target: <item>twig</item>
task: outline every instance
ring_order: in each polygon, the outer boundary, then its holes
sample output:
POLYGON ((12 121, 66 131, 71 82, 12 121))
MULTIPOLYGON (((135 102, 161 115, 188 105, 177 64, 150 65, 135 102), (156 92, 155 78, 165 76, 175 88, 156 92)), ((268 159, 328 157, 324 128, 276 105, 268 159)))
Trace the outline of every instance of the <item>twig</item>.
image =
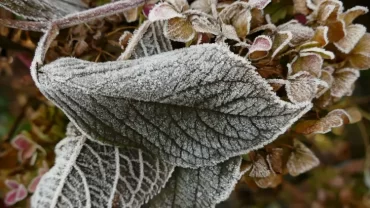
POLYGON ((12 125, 8 133, 2 141, 6 141, 12 138, 17 130, 25 115, 26 110, 30 102, 28 99, 26 103, 22 106, 20 114, 16 117, 16 119, 12 125))
POLYGON ((61 29, 67 28, 73 26, 91 21, 100 18, 102 18, 116 14, 118 14, 122 12, 130 9, 135 8, 145 3, 145 0, 122 0, 124 1, 119 1, 112 3, 107 4, 102 6, 87 10, 71 14, 59 19, 53 20, 49 22, 43 22, 21 21, 16 20, 4 19, 0 18, 0 24, 5 26, 17 29, 28 30, 34 31, 41 32, 48 28, 48 25, 52 24, 61 29))

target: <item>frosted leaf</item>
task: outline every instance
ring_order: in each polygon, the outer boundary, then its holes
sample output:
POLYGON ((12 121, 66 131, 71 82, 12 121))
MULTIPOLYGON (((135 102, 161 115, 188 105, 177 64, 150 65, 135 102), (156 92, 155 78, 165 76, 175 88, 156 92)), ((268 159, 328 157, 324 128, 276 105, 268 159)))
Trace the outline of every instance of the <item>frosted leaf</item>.
POLYGON ((250 169, 249 176, 252 177, 256 177, 261 178, 268 177, 272 172, 269 168, 268 164, 265 159, 262 155, 257 153, 255 157, 255 159, 252 164, 251 171, 250 169))
POLYGON ((210 18, 205 16, 193 15, 191 18, 191 24, 192 24, 194 29, 198 32, 205 33, 210 33, 215 35, 219 35, 221 32, 220 26, 218 24, 216 20, 210 18))
POLYGON ((44 21, 51 20, 63 17, 69 14, 77 12, 86 9, 87 5, 80 0, 7 0, 3 1, 0 1, 0 6, 18 15, 27 19, 39 21, 44 21))
POLYGON ((290 31, 292 34, 292 38, 290 42, 290 45, 295 46, 300 44, 311 39, 314 35, 314 30, 311 28, 307 26, 305 26, 293 20, 293 21, 287 23, 279 26, 278 27, 277 29, 280 31, 290 31))
POLYGON ((254 39, 254 41, 251 47, 250 47, 247 55, 250 60, 258 60, 264 58, 268 55, 270 50, 272 47, 272 41, 269 37, 264 35, 260 35, 254 39))
POLYGON ((156 5, 155 5, 151 11, 150 12, 148 18, 151 21, 166 20, 171 19, 177 17, 181 18, 185 18, 185 15, 182 14, 176 10, 175 9, 174 7, 167 3, 160 3, 156 5))
POLYGON ((71 120, 89 137, 116 144, 137 144, 142 145, 163 159, 175 165, 186 167, 196 167, 214 164, 261 147, 275 139, 312 107, 310 103, 295 105, 283 101, 271 91, 270 87, 266 82, 245 59, 232 53, 224 45, 210 44, 203 44, 198 46, 177 50, 135 60, 100 63, 94 63, 71 58, 60 59, 40 69, 38 76, 41 91, 67 114, 71 120))
POLYGON ((309 48, 301 50, 301 53, 315 53, 319 55, 324 59, 330 59, 330 60, 335 58, 335 54, 332 52, 321 48, 315 47, 313 48, 309 48))
POLYGON ((294 148, 294 149, 289 158, 286 166, 290 175, 295 176, 297 176, 319 165, 320 161, 319 160, 310 149, 306 147, 303 143, 296 139, 295 138, 293 142, 294 148))
POLYGON ((196 0, 192 3, 191 3, 190 7, 193 9, 201 11, 206 13, 210 13, 212 9, 211 10, 212 4, 212 3, 216 4, 217 2, 217 0, 196 0))
POLYGON ((239 38, 243 38, 249 34, 251 25, 252 15, 250 10, 248 9, 246 9, 234 17, 232 21, 232 25, 233 25, 239 38))
POLYGON ((241 160, 240 156, 228 160, 215 166, 204 167, 196 169, 176 168, 172 176, 160 193, 151 200, 148 207, 153 208, 181 207, 182 208, 211 208, 222 201, 226 200, 234 189, 235 185, 242 175, 240 170, 241 160))
POLYGON ((339 70, 338 70, 333 74, 334 80, 331 89, 331 95, 335 97, 339 97, 339 98, 344 96, 348 94, 347 93, 352 91, 352 86, 357 79, 358 79, 360 75, 358 70, 350 68, 344 68, 339 70))
POLYGON ((254 180, 257 186, 261 188, 276 188, 283 180, 282 175, 278 174, 271 174, 267 177, 261 178, 254 178, 254 180))
POLYGON ((159 192, 170 176, 174 167, 159 160, 152 155, 135 148, 121 148, 99 144, 80 135, 67 137, 56 146, 56 159, 54 167, 42 177, 32 198, 32 207, 48 207, 52 208, 57 207, 69 208, 80 207, 91 207, 95 208, 108 207, 139 207, 159 192))
POLYGON ((360 40, 356 46, 351 52, 348 57, 348 60, 351 66, 357 69, 361 69, 362 70, 370 68, 370 33, 366 33, 360 40))
POLYGON ((296 132, 306 134, 324 134, 329 132, 333 129, 331 128, 335 128, 345 125, 343 124, 348 124, 351 120, 351 116, 344 110, 340 109, 336 109, 327 114, 326 116, 318 120, 309 120, 303 121, 297 124, 296 128, 296 132))
POLYGON ((365 35, 366 31, 366 27, 362 26, 364 25, 357 24, 353 24, 349 26, 348 26, 346 30, 346 36, 334 44, 341 52, 346 54, 350 53, 353 48, 354 50, 354 48, 361 38, 365 35))
POLYGON ((314 13, 315 16, 316 14, 316 19, 321 22, 331 21, 338 19, 339 15, 339 14, 343 12, 343 4, 341 1, 335 0, 329 0, 327 1, 323 1, 319 4, 318 8, 314 13))
POLYGON ((190 21, 189 22, 187 18, 181 18, 178 17, 167 20, 165 23, 164 31, 164 35, 168 38, 174 41, 183 42, 187 42, 193 39, 196 33, 190 21))
POLYGON ((309 72, 312 76, 319 77, 321 76, 321 74, 323 63, 323 58, 319 55, 315 53, 302 53, 294 59, 292 63, 289 67, 289 74, 295 74, 301 71, 305 71, 309 72))
POLYGON ((273 150, 272 148, 268 154, 267 153, 266 160, 269 166, 270 170, 271 170, 275 173, 279 173, 279 174, 283 172, 283 166, 282 162, 283 158, 283 149, 281 148, 273 148, 273 150))
POLYGON ((274 58, 275 56, 279 54, 288 47, 288 45, 292 39, 293 35, 290 31, 279 31, 275 34, 272 49, 272 53, 271 57, 274 58))
POLYGON ((360 6, 356 6, 348 10, 340 15, 341 17, 344 21, 347 26, 353 23, 354 20, 358 17, 367 13, 368 13, 368 8, 366 7, 360 6))
POLYGON ((289 77, 285 87, 289 100, 294 103, 310 102, 316 95, 318 86, 317 81, 317 79, 315 78, 307 72, 306 71, 302 71, 289 77))

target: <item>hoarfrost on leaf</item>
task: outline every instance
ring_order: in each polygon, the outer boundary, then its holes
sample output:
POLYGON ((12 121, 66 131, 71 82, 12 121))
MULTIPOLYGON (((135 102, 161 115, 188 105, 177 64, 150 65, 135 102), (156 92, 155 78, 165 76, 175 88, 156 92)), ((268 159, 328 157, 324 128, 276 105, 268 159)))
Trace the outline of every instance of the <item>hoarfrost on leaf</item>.
POLYGON ((172 173, 174 167, 159 160, 156 157, 139 149, 130 147, 120 148, 112 146, 102 145, 86 138, 86 136, 79 135, 78 130, 68 130, 68 137, 61 141, 56 147, 56 159, 54 167, 42 177, 32 198, 32 207, 61 207, 65 208, 86 207, 100 208, 105 207, 123 207, 138 208, 159 192, 166 182, 172 173))
POLYGON ((171 164, 184 167, 194 167, 214 165, 227 159, 261 147, 275 139, 311 108, 311 103, 291 104, 283 101, 273 93, 268 84, 245 59, 232 53, 224 46, 213 44, 205 44, 180 50, 177 50, 135 60, 100 63, 93 63, 71 58, 60 59, 41 68, 37 76, 42 92, 66 113, 69 118, 90 138, 115 144, 138 145, 149 150, 171 164))
POLYGON ((214 166, 203 167, 196 169, 190 169, 177 167, 174 172, 173 175, 162 190, 161 193, 154 197, 149 203, 149 208, 164 208, 171 207, 194 208, 213 208, 217 204, 227 199, 230 194, 234 189, 235 185, 242 175, 242 171, 240 170, 241 162, 241 157, 236 157, 214 166))
POLYGON ((27 19, 39 21, 44 21, 51 20, 63 17, 69 14, 77 12, 86 9, 87 5, 80 0, 8 0, 4 1, 0 1, 0 6, 14 13, 27 19))

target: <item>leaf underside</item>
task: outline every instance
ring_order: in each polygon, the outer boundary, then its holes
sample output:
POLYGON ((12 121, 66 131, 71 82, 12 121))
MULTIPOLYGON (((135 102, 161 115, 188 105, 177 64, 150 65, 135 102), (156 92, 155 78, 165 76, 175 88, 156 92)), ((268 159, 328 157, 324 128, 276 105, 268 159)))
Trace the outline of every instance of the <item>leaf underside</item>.
POLYGON ((32 207, 59 207, 63 208, 88 207, 121 207, 134 208, 139 207, 159 192, 159 190, 163 187, 173 171, 173 166, 160 161, 151 155, 136 148, 119 148, 111 146, 102 145, 88 139, 84 136, 70 136, 58 143, 56 150, 57 157, 54 167, 47 173, 42 178, 32 199, 32 207))
POLYGON ((240 178, 241 174, 240 167, 241 161, 241 157, 236 157, 215 166, 211 166, 197 169, 176 168, 172 176, 160 193, 151 200, 145 207, 152 208, 168 208, 172 207, 191 208, 211 208, 220 202, 228 198, 228 197, 233 190, 235 185, 240 178))
POLYGON ((272 91, 269 85, 254 70, 248 62, 230 52, 226 47, 213 44, 206 44, 199 46, 177 50, 135 60, 118 62, 94 63, 71 58, 63 58, 41 68, 38 77, 41 91, 67 114, 70 119, 87 135, 92 138, 115 144, 144 146, 162 159, 176 166, 195 167, 214 165, 227 159, 260 147, 272 141, 312 107, 308 103, 296 105, 281 101, 272 91))
POLYGON ((33 20, 40 21, 50 20, 60 18, 72 13, 86 9, 88 7, 80 0, 7 0, 5 1, 0 1, 0 6, 18 15, 27 19, 33 20))

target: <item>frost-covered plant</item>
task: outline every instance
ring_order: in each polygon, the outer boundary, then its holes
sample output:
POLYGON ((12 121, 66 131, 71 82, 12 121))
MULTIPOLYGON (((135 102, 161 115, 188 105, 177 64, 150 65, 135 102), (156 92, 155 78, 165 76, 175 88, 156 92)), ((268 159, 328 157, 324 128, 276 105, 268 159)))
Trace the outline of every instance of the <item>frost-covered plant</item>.
MULTIPOLYGON (((296 136, 330 132, 332 128, 359 121, 354 110, 336 109, 335 104, 353 91, 353 85, 359 76, 359 70, 370 67, 369 34, 364 26, 352 23, 356 17, 367 12, 367 8, 355 7, 344 12, 342 2, 335 0, 294 0, 294 11, 305 15, 305 24, 294 19, 282 23, 273 21, 265 10, 270 0, 229 1, 197 0, 190 5, 184 0, 165 0, 155 4, 147 18, 132 35, 126 30, 118 42, 125 50, 117 61, 97 63, 75 58, 61 58, 48 64, 43 65, 47 49, 57 54, 55 39, 62 29, 124 12, 127 23, 142 18, 140 10, 146 7, 144 0, 113 1, 105 5, 91 9, 81 2, 65 0, 43 1, 32 1, 32 7, 23 10, 30 1, 18 0, 0 1, 1 6, 31 21, 0 19, 1 24, 12 27, 43 32, 31 68, 32 77, 42 93, 65 113, 71 121, 67 129, 67 137, 57 145, 55 165, 44 175, 46 168, 42 169, 35 180, 41 180, 32 199, 32 207, 213 207, 228 197, 241 177, 252 178, 260 188, 275 187, 281 183, 283 174, 297 176, 319 165, 318 157, 296 136), (186 42, 184 48, 174 50, 172 41, 186 42), (41 8, 46 12, 35 12, 41 8)), ((80 55, 89 45, 82 37, 78 40, 80 55)))

